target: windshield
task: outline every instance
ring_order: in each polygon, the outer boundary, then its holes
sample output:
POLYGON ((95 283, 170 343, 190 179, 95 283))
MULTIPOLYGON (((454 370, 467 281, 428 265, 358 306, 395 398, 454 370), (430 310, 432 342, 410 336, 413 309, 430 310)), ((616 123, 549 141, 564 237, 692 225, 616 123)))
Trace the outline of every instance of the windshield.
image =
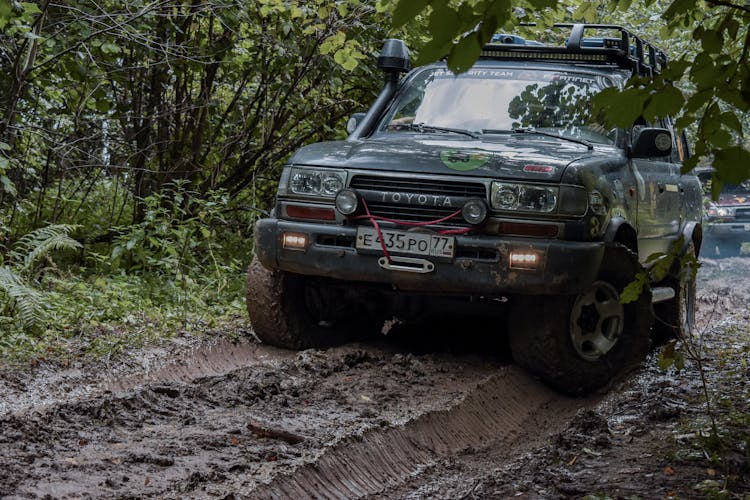
POLYGON ((385 132, 399 132, 414 130, 414 125, 459 129, 487 133, 503 133, 521 129, 533 129, 602 144, 614 144, 614 132, 604 128, 602 120, 592 114, 590 100, 592 95, 613 83, 607 78, 588 74, 526 69, 474 68, 461 75, 455 75, 447 69, 433 69, 424 71, 411 80, 401 92, 397 101, 381 127, 385 132))

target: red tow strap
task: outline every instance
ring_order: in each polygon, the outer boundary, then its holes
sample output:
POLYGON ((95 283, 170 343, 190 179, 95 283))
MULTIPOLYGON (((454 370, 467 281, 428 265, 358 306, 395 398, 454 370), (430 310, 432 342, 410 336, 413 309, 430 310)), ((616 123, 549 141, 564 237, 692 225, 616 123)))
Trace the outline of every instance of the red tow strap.
MULTIPOLYGON (((461 214, 461 209, 449 215, 442 218, 430 221, 413 222, 411 221, 401 221, 380 216, 372 215, 365 199, 361 198, 362 203, 366 214, 358 216, 351 217, 351 219, 356 220, 366 219, 371 221, 377 233, 383 253, 389 263, 392 261, 391 257, 387 249, 378 221, 387 222, 405 226, 416 227, 422 227, 432 225, 439 224, 455 217, 461 214)), ((465 234, 471 231, 471 227, 467 228, 451 229, 438 231, 438 234, 444 235, 465 234)))

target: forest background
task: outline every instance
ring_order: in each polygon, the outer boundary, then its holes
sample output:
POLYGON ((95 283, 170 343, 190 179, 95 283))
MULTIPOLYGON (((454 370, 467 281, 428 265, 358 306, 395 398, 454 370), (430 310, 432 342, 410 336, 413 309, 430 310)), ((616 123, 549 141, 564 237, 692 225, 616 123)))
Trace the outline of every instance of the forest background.
POLYGON ((452 69, 465 70, 478 55, 478 48, 495 31, 515 31, 520 22, 537 21, 541 33, 554 22, 616 22, 630 27, 671 54, 670 70, 654 83, 634 79, 628 89, 599 100, 617 123, 633 114, 674 114, 689 133, 698 159, 718 167, 715 185, 750 178, 750 146, 746 139, 750 93, 748 3, 718 0, 702 2, 535 0, 397 1, 324 0, 86 0, 21 2, 0 0, 0 361, 10 364, 114 353, 167 336, 229 327, 244 320, 244 269, 251 259, 253 223, 271 209, 281 166, 298 147, 311 142, 345 138, 345 122, 352 113, 367 109, 384 82, 374 63, 384 37, 405 38, 418 64, 446 56, 452 69))

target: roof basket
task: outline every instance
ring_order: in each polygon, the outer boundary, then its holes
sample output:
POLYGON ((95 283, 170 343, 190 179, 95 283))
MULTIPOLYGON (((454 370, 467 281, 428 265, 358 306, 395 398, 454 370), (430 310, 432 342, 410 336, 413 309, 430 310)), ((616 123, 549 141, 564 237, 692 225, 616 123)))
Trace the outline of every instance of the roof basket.
MULTIPOLYGON (((480 57, 498 59, 549 60, 595 64, 615 64, 620 67, 631 70, 635 74, 651 77, 660 73, 667 64, 667 57, 665 53, 621 26, 601 24, 555 24, 553 27, 571 29, 565 46, 550 46, 528 41, 516 36, 504 36, 484 46, 480 57), (619 37, 603 38, 584 38, 585 30, 607 30, 619 32, 619 37)), ((522 23, 521 26, 536 26, 536 23, 522 23)))

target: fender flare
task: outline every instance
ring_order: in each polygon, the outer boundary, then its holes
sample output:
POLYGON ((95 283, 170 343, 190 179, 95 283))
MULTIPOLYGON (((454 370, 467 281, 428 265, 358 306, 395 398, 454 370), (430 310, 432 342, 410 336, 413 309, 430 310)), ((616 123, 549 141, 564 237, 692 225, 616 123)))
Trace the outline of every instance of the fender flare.
POLYGON ((637 232, 625 218, 621 217, 613 217, 610 221, 605 232, 604 237, 605 243, 610 244, 614 243, 616 241, 623 244, 635 253, 638 253, 638 245, 637 232))
POLYGON ((694 242, 696 255, 697 257, 699 255, 703 237, 701 223, 697 221, 688 221, 685 225, 681 234, 684 240, 682 251, 685 252, 690 242, 694 242))

